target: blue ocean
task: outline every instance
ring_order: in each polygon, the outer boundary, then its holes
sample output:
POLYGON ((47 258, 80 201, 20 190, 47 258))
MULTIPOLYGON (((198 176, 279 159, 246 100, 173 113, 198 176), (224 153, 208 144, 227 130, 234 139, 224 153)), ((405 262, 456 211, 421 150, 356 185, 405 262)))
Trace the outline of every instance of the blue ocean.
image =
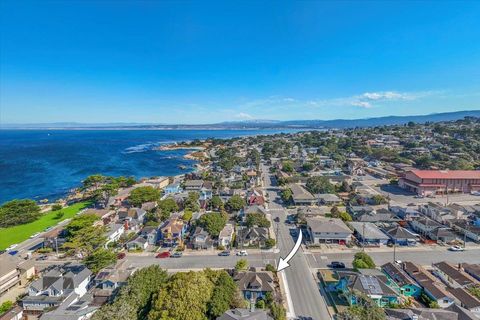
POLYGON ((215 138, 228 138, 240 136, 276 133, 280 131, 264 130, 260 131, 244 130, 142 130, 0 130, 0 203, 10 200, 28 198, 39 200, 47 198, 53 200, 63 196, 72 188, 78 186, 85 177, 96 173, 114 176, 134 176, 138 178, 156 176, 172 176, 193 170, 195 162, 182 158, 189 150, 159 151, 154 149, 159 145, 196 139, 215 138), (185 171, 178 166, 187 166, 185 171))

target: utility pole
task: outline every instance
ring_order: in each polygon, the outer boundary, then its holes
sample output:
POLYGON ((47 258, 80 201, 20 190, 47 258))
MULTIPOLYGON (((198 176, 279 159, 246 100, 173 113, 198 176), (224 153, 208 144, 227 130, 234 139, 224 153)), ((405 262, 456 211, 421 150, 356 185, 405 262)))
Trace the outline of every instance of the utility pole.
POLYGON ((58 257, 58 239, 57 241, 58 237, 55 237, 55 241, 56 253, 57 259, 58 257))
POLYGON ((395 264, 396 258, 396 240, 394 240, 393 247, 393 261, 395 264))

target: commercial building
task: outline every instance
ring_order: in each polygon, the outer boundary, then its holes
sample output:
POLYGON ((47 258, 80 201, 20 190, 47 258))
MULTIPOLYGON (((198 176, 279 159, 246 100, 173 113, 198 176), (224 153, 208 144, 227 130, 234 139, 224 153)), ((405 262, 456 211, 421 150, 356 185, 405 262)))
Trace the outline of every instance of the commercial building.
POLYGON ((399 186, 403 188, 421 195, 453 193, 467 193, 480 191, 480 170, 412 170, 406 172, 404 176, 399 181, 399 186))

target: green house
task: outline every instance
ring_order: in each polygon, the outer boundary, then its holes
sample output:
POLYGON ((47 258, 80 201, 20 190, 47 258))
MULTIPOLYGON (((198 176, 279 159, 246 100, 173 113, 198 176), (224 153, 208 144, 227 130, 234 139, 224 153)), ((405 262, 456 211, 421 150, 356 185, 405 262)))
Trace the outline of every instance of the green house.
POLYGON ((410 278, 407 273, 403 271, 401 267, 397 264, 389 262, 385 264, 381 267, 388 279, 387 285, 389 285, 400 294, 406 297, 413 297, 417 298, 421 295, 422 289, 414 280, 410 278))
POLYGON ((359 294, 364 294, 370 298, 380 307, 387 307, 390 305, 399 303, 399 298, 396 292, 386 284, 383 280, 376 276, 360 274, 354 274, 349 274, 339 275, 340 278, 338 282, 335 286, 335 290, 343 295, 350 305, 356 305, 359 300, 359 294))

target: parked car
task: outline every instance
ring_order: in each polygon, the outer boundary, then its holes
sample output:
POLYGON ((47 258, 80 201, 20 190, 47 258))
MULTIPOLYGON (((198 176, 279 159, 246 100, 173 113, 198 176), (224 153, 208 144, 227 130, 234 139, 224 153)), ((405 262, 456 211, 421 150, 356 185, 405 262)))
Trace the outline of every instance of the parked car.
POLYGON ((170 254, 170 258, 178 258, 182 257, 183 253, 182 255, 182 252, 174 252, 171 256, 170 254))
POLYGON ((230 251, 226 250, 225 250, 221 252, 217 255, 222 256, 230 256, 230 251))
POLYGON ((46 255, 41 255, 43 256, 39 256, 39 257, 35 259, 38 261, 43 261, 48 259, 48 256, 46 255))
POLYGON ((345 264, 342 262, 336 261, 332 261, 329 266, 331 267, 329 268, 338 269, 343 269, 345 268, 345 264))
POLYGON ((122 252, 121 252, 117 254, 117 259, 124 259, 126 257, 126 253, 122 252))
POLYGON ((420 199, 425 197, 422 195, 415 195, 414 198, 420 199))
POLYGON ((169 258, 171 254, 169 253, 171 252, 166 251, 164 252, 162 252, 156 255, 156 258, 169 258))
POLYGON ((280 222, 280 218, 279 217, 275 217, 274 220, 275 222, 279 223, 280 222))
POLYGON ((458 252, 466 250, 464 248, 457 245, 453 245, 455 246, 452 246, 448 249, 451 251, 458 252))
POLYGON ((248 256, 248 254, 246 250, 242 250, 238 252, 235 254, 238 256, 248 256))

